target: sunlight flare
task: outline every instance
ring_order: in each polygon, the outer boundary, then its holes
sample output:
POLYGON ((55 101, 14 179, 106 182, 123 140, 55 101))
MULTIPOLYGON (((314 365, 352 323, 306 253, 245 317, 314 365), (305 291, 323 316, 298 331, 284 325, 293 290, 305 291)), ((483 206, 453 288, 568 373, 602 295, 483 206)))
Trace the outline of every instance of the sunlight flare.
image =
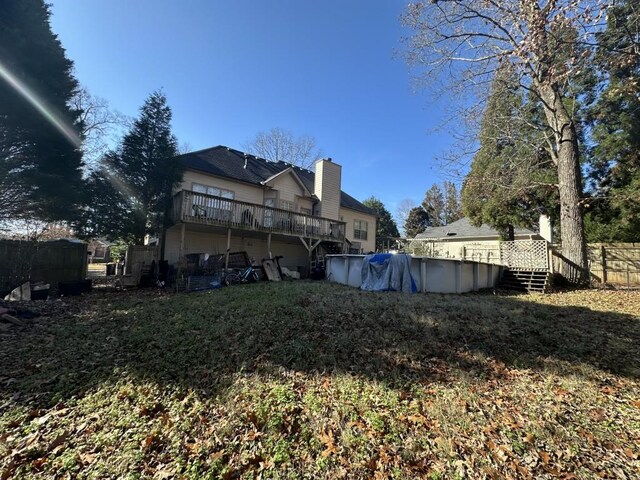
POLYGON ((0 77, 5 81, 17 92, 22 96, 35 108, 61 133, 76 147, 80 148, 82 141, 75 128, 63 119, 59 113, 32 89, 14 75, 0 60, 0 77))

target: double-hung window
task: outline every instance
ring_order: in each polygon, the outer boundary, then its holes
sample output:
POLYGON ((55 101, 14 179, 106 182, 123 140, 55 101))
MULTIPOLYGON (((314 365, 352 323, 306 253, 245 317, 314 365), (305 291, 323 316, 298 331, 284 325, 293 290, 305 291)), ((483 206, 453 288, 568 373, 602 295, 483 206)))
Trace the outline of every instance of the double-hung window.
POLYGON ((354 238, 361 240, 367 240, 368 232, 368 222, 363 220, 354 220, 354 238))
POLYGON ((293 202, 285 200, 282 200, 280 201, 281 205, 282 210, 293 211, 295 210, 295 205, 293 202))

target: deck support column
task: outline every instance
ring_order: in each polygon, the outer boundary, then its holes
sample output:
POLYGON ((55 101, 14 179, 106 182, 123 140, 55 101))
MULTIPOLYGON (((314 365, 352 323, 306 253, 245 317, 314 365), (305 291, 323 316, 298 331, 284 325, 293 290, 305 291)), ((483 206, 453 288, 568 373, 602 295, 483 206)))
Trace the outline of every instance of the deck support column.
POLYGON ((267 245, 268 251, 269 259, 273 259, 271 245, 272 235, 271 233, 268 233, 267 241, 267 245))
POLYGON ((179 255, 178 262, 181 262, 184 255, 185 241, 185 232, 186 224, 182 222, 181 227, 181 234, 180 238, 179 255))
POLYGON ((176 278, 176 291, 177 291, 179 280, 181 277, 183 265, 183 259, 185 247, 185 234, 186 224, 182 221, 180 229, 180 239, 178 256, 176 278))
POLYGON ((227 233, 227 243, 226 247, 225 264, 225 273, 228 269, 229 257, 230 252, 231 240, 231 228, 228 228, 227 233))
POLYGON ((320 244, 322 240, 318 240, 314 243, 313 244, 313 239, 310 238, 308 244, 307 241, 301 236, 297 237, 299 238, 306 249, 307 249, 308 253, 308 264, 307 266, 308 270, 308 274, 310 274, 311 268, 311 263, 312 253, 315 249, 320 244))

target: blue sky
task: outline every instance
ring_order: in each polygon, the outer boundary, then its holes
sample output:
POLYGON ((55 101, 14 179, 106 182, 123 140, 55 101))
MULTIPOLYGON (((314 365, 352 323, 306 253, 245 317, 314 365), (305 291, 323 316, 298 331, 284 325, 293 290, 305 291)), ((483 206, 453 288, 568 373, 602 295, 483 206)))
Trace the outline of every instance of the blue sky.
POLYGON ((428 187, 444 178, 437 159, 452 142, 446 131, 431 132, 442 121, 442 106, 431 101, 428 92, 413 93, 409 69, 399 55, 403 33, 399 18, 406 2, 398 0, 361 1, 261 0, 182 0, 52 0, 52 27, 75 64, 77 78, 92 94, 107 99, 113 108, 133 117, 149 93, 161 87, 167 95, 174 114, 173 129, 181 143, 188 143, 194 150, 221 144, 239 149, 258 132, 276 127, 315 136, 325 155, 343 165, 343 189, 360 200, 372 195, 381 199, 394 216, 398 202, 408 197, 419 203, 428 187))

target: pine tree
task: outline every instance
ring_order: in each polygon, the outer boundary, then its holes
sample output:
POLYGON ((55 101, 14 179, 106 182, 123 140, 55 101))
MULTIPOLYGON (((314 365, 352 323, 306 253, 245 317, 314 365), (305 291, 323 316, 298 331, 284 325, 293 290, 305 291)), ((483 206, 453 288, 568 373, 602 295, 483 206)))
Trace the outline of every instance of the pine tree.
POLYGON ((91 175, 89 183, 92 193, 93 201, 85 219, 85 235, 104 236, 113 239, 123 239, 132 243, 142 243, 146 234, 159 235, 165 226, 166 214, 171 206, 172 190, 182 179, 183 167, 177 156, 177 140, 171 132, 171 122, 172 114, 165 95, 160 92, 154 92, 149 96, 140 110, 140 114, 116 151, 109 152, 102 160, 102 168, 91 175))
POLYGON ((371 196, 363 201, 362 203, 376 212, 377 216, 376 229, 376 248, 379 250, 383 246, 385 238, 396 238, 400 236, 396 223, 389 212, 381 201, 373 196, 371 196))
POLYGON ((441 186, 435 183, 426 191, 422 206, 425 211, 429 214, 430 224, 433 226, 444 226, 462 218, 462 210, 458 191, 454 183, 445 180, 441 186))
POLYGON ((462 211, 460 197, 456 185, 452 182, 444 181, 443 187, 444 189, 444 209, 443 214, 445 226, 462 218, 462 211))
POLYGON ((480 147, 473 159, 470 171, 463 184, 462 195, 463 212, 475 226, 485 223, 502 232, 506 239, 516 226, 532 228, 542 212, 553 216, 557 202, 556 176, 553 163, 542 147, 543 138, 535 128, 535 104, 527 104, 512 86, 514 79, 508 69, 504 68, 496 75, 481 122, 479 136, 480 147))
POLYGON ((49 24, 50 8, 41 0, 4 0, 0 5, 0 123, 0 218, 35 217, 42 220, 74 220, 81 202, 83 190, 82 173, 82 156, 76 130, 80 113, 71 109, 69 104, 78 86, 72 74, 73 63, 66 58, 64 50, 49 24), (32 102, 19 93, 19 88, 29 90, 32 102), (34 101, 40 106, 40 110, 33 105, 34 101))
POLYGON ((590 241, 636 241, 640 236, 640 33, 640 8, 635 1, 625 0, 612 7, 608 13, 606 30, 599 35, 596 62, 603 91, 589 111, 592 128, 592 140, 595 146, 590 153, 590 176, 595 186, 594 197, 586 219, 587 235, 590 241))
POLYGON ((429 214, 423 207, 419 206, 414 208, 410 211, 404 226, 405 233, 407 238, 414 238, 417 234, 422 233, 430 226, 432 226, 429 214))
POLYGON ((425 193, 425 197, 421 205, 428 214, 432 226, 440 226, 445 225, 445 199, 441 187, 434 183, 425 193))

